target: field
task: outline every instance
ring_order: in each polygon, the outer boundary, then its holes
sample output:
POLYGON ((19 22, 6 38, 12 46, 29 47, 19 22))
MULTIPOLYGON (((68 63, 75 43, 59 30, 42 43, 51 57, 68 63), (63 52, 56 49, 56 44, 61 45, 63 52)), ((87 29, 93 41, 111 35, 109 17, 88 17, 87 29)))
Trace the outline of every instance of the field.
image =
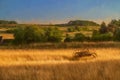
MULTIPOLYGON (((74 61, 69 60, 68 58, 71 58, 76 49, 0 49, 0 80, 69 80, 67 79, 72 80, 118 80, 120 79, 119 74, 120 76, 120 68, 119 70, 120 64, 120 52, 119 48, 115 48, 111 47, 112 48, 90 48, 90 51, 96 52, 97 56, 96 58, 87 57, 83 58, 80 58, 80 60, 74 61)), ((81 49, 82 48, 78 49, 81 50, 81 49)))
POLYGON ((120 80, 120 14, 119 16, 120 9, 120 5, 119 7, 120 0, 115 0, 117 1, 111 0, 17 0, 0 0, 0 80, 120 80))
MULTIPOLYGON (((52 43, 48 42, 44 43, 34 43, 28 44, 14 45, 10 44, 4 45, 5 44, 0 45, 0 80, 120 80, 120 42, 108 41, 106 42, 68 42, 52 43), (76 59, 74 60, 73 58, 73 54, 77 51, 83 51, 83 49, 89 49, 91 53, 92 52, 97 54, 96 58, 91 56, 87 57, 82 57, 77 60, 76 59)), ((99 25, 98 27, 92 26, 85 26, 87 27, 83 27, 79 28, 82 30, 78 31, 70 32, 68 31, 68 27, 57 27, 64 33, 63 36, 64 37, 68 34, 72 36, 73 36, 77 33, 81 33, 87 36, 91 36, 93 30, 99 30, 99 25)), ((0 36, 3 36, 3 39, 14 39, 13 33, 10 33, 6 31, 15 28, 11 28, 7 27, 9 28, 1 28, 0 31, 0 36)))

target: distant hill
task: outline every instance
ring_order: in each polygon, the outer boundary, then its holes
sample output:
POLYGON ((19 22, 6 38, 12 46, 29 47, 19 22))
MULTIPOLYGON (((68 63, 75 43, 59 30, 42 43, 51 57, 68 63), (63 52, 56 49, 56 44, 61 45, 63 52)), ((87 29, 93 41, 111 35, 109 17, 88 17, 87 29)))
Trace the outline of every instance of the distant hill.
POLYGON ((69 20, 68 25, 72 26, 76 25, 77 26, 96 26, 100 25, 92 21, 82 20, 76 20, 74 21, 70 21, 69 20))
POLYGON ((0 20, 0 24, 17 24, 17 22, 15 21, 10 21, 4 20, 0 20))
MULTIPOLYGON (((68 23, 62 24, 58 24, 48 25, 50 24, 46 25, 42 25, 45 26, 98 26, 100 25, 95 22, 86 20, 75 20, 73 21, 69 21, 68 23)), ((4 25, 2 24, 6 25, 4 24, 8 25, 9 23, 9 27, 11 23, 12 26, 18 24, 16 21, 12 21, 4 20, 0 20, 0 25, 4 25)), ((31 25, 30 23, 29 25, 31 25)))
POLYGON ((100 25, 95 22, 86 20, 75 20, 73 21, 69 21, 68 23, 64 24, 57 24, 57 26, 98 26, 100 25))

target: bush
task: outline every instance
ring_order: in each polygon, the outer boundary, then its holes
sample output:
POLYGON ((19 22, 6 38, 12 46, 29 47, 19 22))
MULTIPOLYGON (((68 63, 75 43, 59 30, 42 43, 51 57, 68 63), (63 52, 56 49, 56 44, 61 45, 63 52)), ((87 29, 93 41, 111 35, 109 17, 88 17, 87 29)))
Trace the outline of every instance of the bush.
POLYGON ((24 43, 24 32, 25 34, 24 29, 23 27, 17 27, 19 28, 15 29, 14 34, 14 39, 15 37, 14 42, 15 44, 19 44, 24 43))
POLYGON ((118 28, 115 30, 114 37, 115 42, 116 41, 120 41, 120 28, 118 28))
POLYGON ((109 33, 100 34, 98 31, 93 31, 92 38, 93 41, 111 41, 113 37, 112 33, 109 32, 109 33))
POLYGON ((84 41, 85 40, 85 36, 81 33, 77 33, 76 35, 75 33, 74 41, 84 41))
POLYGON ((68 27, 68 32, 74 32, 75 30, 75 28, 71 27, 69 29, 68 27))
POLYGON ((79 26, 75 26, 75 29, 76 31, 80 31, 81 29, 79 26))
POLYGON ((66 38, 65 38, 64 42, 72 42, 73 41, 72 37, 68 34, 66 34, 66 38))
POLYGON ((15 29, 14 34, 14 38, 15 36, 14 42, 17 44, 21 44, 22 43, 23 44, 37 42, 43 42, 45 39, 45 37, 44 33, 45 35, 44 30, 41 29, 37 27, 28 26, 26 27, 17 27, 19 28, 15 29))
POLYGON ((45 29, 45 35, 48 42, 61 42, 62 38, 62 33, 58 28, 54 27, 50 28, 45 29))
POLYGON ((4 32, 8 33, 14 33, 14 29, 9 29, 4 32))
POLYGON ((76 27, 70 27, 67 29, 69 33, 70 32, 80 31, 82 29, 78 26, 74 26, 76 27))

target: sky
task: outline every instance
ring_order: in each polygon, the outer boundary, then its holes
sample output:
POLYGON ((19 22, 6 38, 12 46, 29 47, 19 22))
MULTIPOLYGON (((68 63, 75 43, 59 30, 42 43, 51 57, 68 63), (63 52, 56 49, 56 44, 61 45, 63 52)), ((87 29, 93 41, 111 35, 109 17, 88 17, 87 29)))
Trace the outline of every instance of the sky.
POLYGON ((107 23, 112 19, 119 19, 120 17, 120 0, 0 0, 0 19, 5 20, 15 20, 19 22, 20 23, 36 23, 43 24, 48 23, 46 24, 53 23, 63 23, 67 22, 71 20, 91 20, 100 23, 103 21, 105 21, 107 23))

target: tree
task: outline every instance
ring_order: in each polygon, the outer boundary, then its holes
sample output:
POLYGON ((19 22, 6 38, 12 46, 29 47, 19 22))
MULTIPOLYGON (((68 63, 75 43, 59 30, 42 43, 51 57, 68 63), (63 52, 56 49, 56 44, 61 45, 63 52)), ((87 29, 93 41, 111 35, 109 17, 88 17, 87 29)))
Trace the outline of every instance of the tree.
POLYGON ((22 27, 17 27, 19 28, 15 29, 14 34, 14 39, 15 37, 14 42, 16 44, 23 44, 24 42, 24 34, 25 36, 24 28, 22 27))
POLYGON ((120 41, 120 28, 117 28, 114 34, 114 40, 116 41, 120 41))
POLYGON ((66 38, 65 38, 64 42, 71 42, 72 41, 72 37, 68 34, 66 34, 66 38))
POLYGON ((117 28, 120 27, 120 20, 112 20, 108 25, 108 30, 113 33, 114 33, 117 28))
POLYGON ((74 41, 84 41, 85 40, 85 36, 81 33, 77 33, 76 35, 75 33, 74 41))
POLYGON ((45 34, 44 30, 41 29, 37 27, 32 26, 34 27, 29 26, 27 27, 25 27, 25 35, 24 35, 26 42, 25 43, 39 42, 43 42, 44 40, 44 35, 45 37, 44 32, 45 34))
POLYGON ((114 20, 111 20, 110 24, 115 25, 113 26, 118 26, 119 24, 119 20, 118 22, 115 18, 114 20))
POLYGON ((45 30, 45 35, 48 42, 61 42, 62 38, 62 33, 58 28, 54 27, 50 27, 45 30))
POLYGON ((103 34, 108 32, 108 30, 106 24, 103 22, 102 21, 101 28, 99 30, 100 33, 103 34))
POLYGON ((45 35, 43 34, 45 34, 44 30, 37 27, 32 26, 29 26, 25 27, 17 27, 19 28, 15 29, 14 34, 15 39, 14 40, 15 44, 26 44, 27 42, 27 44, 35 42, 43 42, 45 39, 45 35))
POLYGON ((102 34, 99 32, 95 30, 94 32, 93 30, 92 39, 94 41, 111 41, 113 37, 113 34, 110 32, 102 34))

